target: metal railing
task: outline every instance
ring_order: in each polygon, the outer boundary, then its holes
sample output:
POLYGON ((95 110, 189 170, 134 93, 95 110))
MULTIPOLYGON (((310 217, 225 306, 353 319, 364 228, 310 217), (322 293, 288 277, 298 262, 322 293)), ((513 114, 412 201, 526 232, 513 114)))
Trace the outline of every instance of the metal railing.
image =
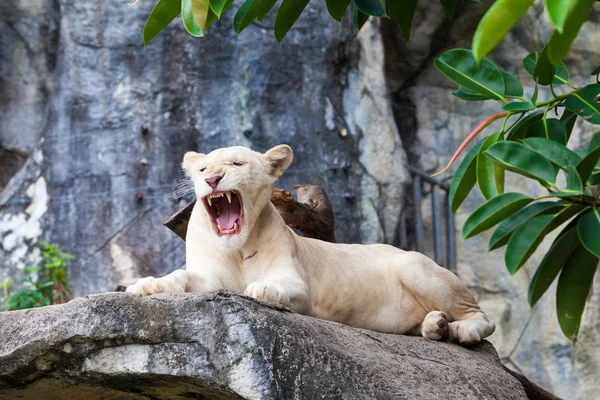
POLYGON ((424 184, 429 186, 430 190, 431 202, 432 234, 434 260, 438 263, 451 271, 456 273, 456 249, 455 222, 449 201, 449 189, 448 185, 411 166, 406 166, 412 177, 412 205, 404 210, 401 216, 399 238, 401 248, 416 251, 423 253, 425 246, 422 206, 424 184), (444 218, 446 234, 445 253, 444 258, 444 250, 442 229, 442 213, 444 218), (412 212, 412 218, 408 218, 407 212, 412 212), (444 204, 439 204, 442 197, 444 204), (409 232, 413 233, 409 238, 409 232))

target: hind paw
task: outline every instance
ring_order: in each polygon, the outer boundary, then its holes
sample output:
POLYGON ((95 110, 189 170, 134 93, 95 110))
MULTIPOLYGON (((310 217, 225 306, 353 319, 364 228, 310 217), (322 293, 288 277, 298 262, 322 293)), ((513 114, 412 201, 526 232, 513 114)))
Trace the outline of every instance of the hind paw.
POLYGON ((445 313, 441 311, 430 311, 426 316, 421 325, 421 332, 422 336, 431 340, 441 340, 448 337, 449 333, 449 326, 447 317, 445 313))

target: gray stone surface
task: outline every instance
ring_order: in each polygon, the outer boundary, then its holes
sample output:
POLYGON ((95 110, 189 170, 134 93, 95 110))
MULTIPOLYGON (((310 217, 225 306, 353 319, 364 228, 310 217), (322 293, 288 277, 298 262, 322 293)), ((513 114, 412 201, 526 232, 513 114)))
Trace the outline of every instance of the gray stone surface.
POLYGON ((166 399, 189 398, 238 399, 305 399, 328 398, 364 399, 527 399, 522 384, 504 369, 492 345, 485 342, 467 349, 451 343, 429 341, 423 338, 377 333, 301 315, 239 295, 222 292, 210 292, 202 294, 158 295, 144 298, 128 294, 113 294, 86 296, 64 305, 0 314, 0 397, 4 399, 94 398, 115 399, 143 398, 166 399))
MULTIPOLYGON (((492 1, 461 3, 454 21, 447 20, 440 5, 420 0, 411 42, 407 48, 394 25, 370 21, 358 35, 347 21, 341 25, 324 15, 324 1, 312 0, 306 14, 279 47, 272 37, 272 16, 263 25, 251 24, 238 39, 231 30, 232 11, 202 40, 188 37, 178 20, 143 51, 140 33, 153 1, 143 0, 135 7, 127 7, 126 0, 86 1, 64 0, 0 0, 0 281, 21 279, 23 267, 39 262, 41 252, 33 245, 38 239, 49 240, 77 256, 68 273, 74 295, 102 292, 146 275, 161 275, 185 265, 184 243, 160 224, 187 200, 167 196, 182 176, 178 165, 186 150, 208 151, 225 145, 240 144, 263 150, 282 141, 293 145, 297 158, 280 183, 284 189, 305 181, 326 187, 335 211, 338 241, 397 243, 398 217, 406 202, 406 161, 429 172, 441 167, 472 127, 499 109, 493 102, 462 102, 450 94, 454 87, 432 67, 432 58, 447 48, 469 46, 477 21, 492 1), (346 171, 328 169, 331 162, 352 161, 352 167, 346 171), (139 127, 144 124, 150 128, 147 135, 140 134, 139 127), (343 139, 338 133, 343 127, 349 134, 343 139), (357 195, 352 201, 343 196, 348 192, 357 195), (144 197, 140 203, 133 197, 138 192, 144 197)), ((498 330, 491 338, 504 363, 565 398, 587 399, 600 391, 600 277, 586 309, 577 348, 563 337, 556 321, 553 287, 532 311, 526 303, 527 286, 541 251, 513 278, 504 270, 502 250, 486 253, 488 233, 458 244, 458 273, 477 296, 483 308, 497 322, 498 330)), ((550 30, 540 0, 491 55, 502 67, 529 83, 520 61, 529 51, 540 49, 550 30)), ((566 60, 574 82, 580 83, 600 61, 600 6, 599 2, 566 60)), ((476 193, 468 199, 457 216, 457 229, 483 198, 476 193)), ((591 135, 577 126, 574 144, 584 146, 591 135)), ((512 179, 511 187, 532 188, 527 182, 512 179)))
POLYGON ((247 145, 261 152, 279 143, 289 143, 295 151, 295 162, 278 183, 289 191, 295 183, 313 183, 325 186, 335 209, 338 241, 394 241, 407 177, 404 167, 405 154, 392 114, 383 67, 384 55, 378 22, 369 23, 359 36, 348 21, 343 26, 327 17, 324 2, 313 2, 280 47, 272 36, 273 13, 263 25, 251 24, 238 39, 231 27, 236 5, 216 24, 205 41, 188 36, 178 19, 144 50, 139 34, 154 2, 145 0, 130 8, 125 1, 15 0, 0 2, 0 145, 29 155, 29 160, 0 193, 0 282, 9 277, 19 280, 23 267, 38 262, 41 254, 32 246, 39 239, 48 240, 77 255, 68 275, 75 296, 109 290, 119 283, 131 283, 143 275, 161 275, 185 265, 184 242, 160 225, 186 201, 167 196, 183 176, 179 169, 184 152, 191 150, 206 152, 229 145, 247 145), (349 170, 333 170, 330 165, 347 161, 353 163, 349 170), (148 125, 148 134, 140 134, 140 125, 148 125), (338 134, 346 128, 348 136, 338 134))

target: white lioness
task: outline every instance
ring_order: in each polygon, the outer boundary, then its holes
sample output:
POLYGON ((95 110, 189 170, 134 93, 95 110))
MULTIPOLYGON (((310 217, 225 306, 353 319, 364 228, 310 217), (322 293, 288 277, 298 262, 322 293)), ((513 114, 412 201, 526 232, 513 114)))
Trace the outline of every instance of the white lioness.
POLYGON ((197 201, 190 219, 186 237, 187 269, 176 271, 162 278, 147 277, 128 287, 126 291, 146 295, 165 292, 199 292, 220 289, 242 292, 249 296, 282 304, 300 313, 353 326, 382 332, 419 335, 435 340, 446 338, 465 344, 475 343, 492 334, 496 327, 481 310, 466 286, 453 274, 420 253, 403 251, 388 245, 336 244, 298 236, 285 223, 269 199, 273 184, 292 162, 293 154, 289 145, 279 145, 262 154, 243 147, 230 147, 216 150, 206 155, 189 151, 184 157, 183 168, 194 184, 197 201))

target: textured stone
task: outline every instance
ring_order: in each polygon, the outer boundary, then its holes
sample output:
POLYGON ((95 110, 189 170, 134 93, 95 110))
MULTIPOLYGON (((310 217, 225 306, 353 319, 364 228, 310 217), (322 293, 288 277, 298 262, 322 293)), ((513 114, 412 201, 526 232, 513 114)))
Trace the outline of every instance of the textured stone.
POLYGON ((348 20, 341 25, 326 15, 325 2, 312 2, 280 46, 273 38, 274 11, 263 24, 251 24, 239 38, 230 27, 236 6, 214 25, 204 41, 187 35, 178 18, 144 50, 140 33, 154 2, 148 0, 128 8, 127 1, 17 0, 0 3, 0 93, 11 93, 0 100, 0 146, 40 156, 40 163, 26 162, 0 194, 0 281, 10 277, 19 282, 24 267, 40 261, 33 244, 39 239, 51 241, 77 257, 68 269, 73 295, 107 291, 119 283, 128 284, 145 275, 163 275, 185 264, 184 243, 161 224, 188 200, 168 195, 183 176, 179 168, 184 152, 191 150, 206 152, 229 145, 246 145, 262 152, 279 143, 289 143, 295 151, 295 162, 277 184, 289 191, 297 183, 312 183, 325 186, 335 211, 338 241, 394 242, 407 176, 404 167, 405 154, 393 117, 383 70, 384 56, 378 20, 369 22, 358 35, 348 20), (30 197, 26 190, 42 176, 45 180, 49 205, 40 220, 42 231, 16 232, 2 221, 31 218, 24 210, 39 197, 30 197), (350 161, 350 169, 334 170, 330 165, 350 161), (149 128, 144 135, 140 130, 142 124, 149 128))
MULTIPOLYGON (((279 184, 289 191, 294 183, 313 183, 326 187, 335 212, 337 240, 345 242, 377 241, 397 244, 398 217, 407 201, 405 161, 429 172, 441 167, 469 131, 499 108, 492 102, 463 102, 450 95, 455 86, 432 67, 432 58, 450 47, 469 47, 477 22, 492 1, 460 3, 454 21, 446 18, 440 5, 420 0, 409 47, 404 44, 394 23, 369 21, 358 35, 346 20, 340 25, 325 14, 323 1, 311 1, 306 13, 279 47, 272 36, 273 14, 262 24, 252 24, 237 38, 230 25, 238 1, 203 41, 187 36, 178 19, 143 51, 140 33, 153 1, 142 1, 135 7, 128 7, 125 0, 87 1, 63 0, 0 0, 0 158, 0 274, 0 279, 21 280, 23 267, 40 262, 40 251, 33 245, 38 239, 49 240, 77 256, 68 273, 74 295, 106 291, 146 275, 162 275, 185 265, 184 243, 160 224, 190 198, 167 197, 182 176, 178 165, 186 150, 207 150, 240 143, 261 150, 284 141, 294 146, 296 158, 291 168, 279 184), (353 163, 349 170, 332 170, 329 165, 346 161, 353 163), (6 168, 4 154, 20 155, 6 168), (148 134, 140 134, 141 124, 149 126, 148 134), (27 208, 47 202, 47 207, 27 208)), ((547 243, 514 278, 505 271, 502 249, 487 254, 488 232, 458 245, 458 272, 499 327, 491 339, 505 363, 563 397, 585 399, 600 391, 598 372, 600 364, 599 277, 585 312, 577 348, 563 338, 556 321, 553 287, 532 311, 526 302, 527 284, 547 243)), ((519 76, 528 95, 534 90, 520 60, 530 51, 541 49, 551 30, 539 0, 528 15, 507 36, 491 56, 503 68, 519 76)), ((565 60, 574 82, 581 85, 600 62, 600 6, 599 2, 565 60)), ((458 212, 457 229, 483 198, 475 192, 458 212)), ((578 123, 572 142, 577 148, 586 145, 591 133, 578 123)), ((425 236, 430 237, 429 197, 424 196, 425 236)), ((536 185, 513 179, 510 187, 534 189, 536 185)))
POLYGON ((158 295, 144 298, 127 294, 88 295, 64 305, 0 314, 0 397, 41 399, 54 398, 145 398, 166 399, 185 398, 270 399, 299 398, 406 399, 425 398, 448 399, 527 399, 522 384, 504 369, 492 345, 487 341, 467 349, 451 343, 429 341, 423 338, 377 333, 293 313, 285 309, 226 292, 212 292, 201 294, 158 295))

